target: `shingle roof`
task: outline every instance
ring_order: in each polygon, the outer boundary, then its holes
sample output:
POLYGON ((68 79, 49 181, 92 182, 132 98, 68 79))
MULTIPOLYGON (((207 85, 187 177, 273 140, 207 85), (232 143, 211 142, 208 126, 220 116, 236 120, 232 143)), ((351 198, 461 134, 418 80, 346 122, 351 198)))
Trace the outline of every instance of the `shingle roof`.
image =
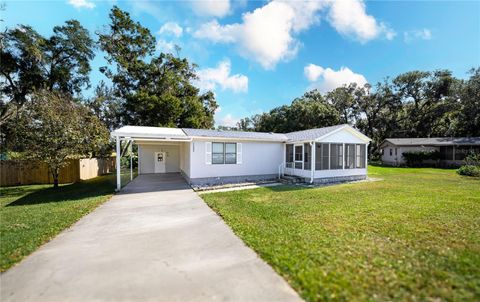
POLYGON ((480 145, 480 137, 455 137, 457 138, 449 137, 437 138, 388 138, 384 140, 396 145, 405 145, 403 146, 412 145, 433 145, 437 146, 454 145, 480 145))
POLYGON ((285 134, 275 133, 255 132, 235 131, 213 130, 202 129, 182 128, 187 136, 196 137, 207 137, 230 138, 246 139, 263 140, 284 141, 288 140, 285 134))
POLYGON ((287 136, 289 140, 294 141, 313 140, 323 136, 329 133, 338 129, 347 126, 344 124, 340 125, 338 125, 327 127, 311 129, 307 130, 299 131, 288 133, 285 135, 287 136))
POLYGON ((179 128, 148 127, 138 126, 125 126, 112 132, 112 135, 116 135, 135 138, 145 138, 176 139, 196 137, 215 138, 228 138, 235 139, 256 140, 275 141, 284 142, 288 141, 292 142, 299 141, 305 141, 317 139, 330 133, 338 129, 349 126, 345 124, 343 125, 339 125, 321 128, 312 129, 294 132, 284 134, 280 133, 252 132, 240 131, 211 130, 207 129, 179 128))

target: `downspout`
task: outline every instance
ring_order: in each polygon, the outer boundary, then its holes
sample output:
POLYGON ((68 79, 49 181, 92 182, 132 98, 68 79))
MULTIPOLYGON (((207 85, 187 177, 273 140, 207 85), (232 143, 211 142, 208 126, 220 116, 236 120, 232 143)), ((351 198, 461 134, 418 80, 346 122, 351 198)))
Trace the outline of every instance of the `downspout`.
POLYGON ((311 164, 311 175, 310 184, 313 184, 314 180, 315 167, 316 157, 316 148, 315 141, 314 141, 310 142, 310 143, 312 155, 311 164))

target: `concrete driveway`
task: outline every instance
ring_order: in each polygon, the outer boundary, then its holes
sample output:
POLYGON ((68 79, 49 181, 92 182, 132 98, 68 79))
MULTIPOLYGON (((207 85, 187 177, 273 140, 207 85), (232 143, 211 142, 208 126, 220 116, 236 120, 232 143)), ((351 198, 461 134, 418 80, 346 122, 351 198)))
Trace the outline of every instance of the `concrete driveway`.
POLYGON ((300 301, 299 297, 284 280, 280 277, 237 237, 230 229, 189 187, 179 174, 158 175, 141 175, 125 187, 122 192, 32 254, 19 264, 1 275, 1 301, 217 301, 300 301))

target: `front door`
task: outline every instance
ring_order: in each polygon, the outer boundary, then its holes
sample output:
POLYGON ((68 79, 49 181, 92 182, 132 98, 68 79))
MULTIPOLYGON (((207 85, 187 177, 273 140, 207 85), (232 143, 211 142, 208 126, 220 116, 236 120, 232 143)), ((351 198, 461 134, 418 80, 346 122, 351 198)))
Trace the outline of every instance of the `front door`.
POLYGON ((166 173, 166 156, 165 152, 155 152, 154 158, 155 168, 155 173, 166 173))

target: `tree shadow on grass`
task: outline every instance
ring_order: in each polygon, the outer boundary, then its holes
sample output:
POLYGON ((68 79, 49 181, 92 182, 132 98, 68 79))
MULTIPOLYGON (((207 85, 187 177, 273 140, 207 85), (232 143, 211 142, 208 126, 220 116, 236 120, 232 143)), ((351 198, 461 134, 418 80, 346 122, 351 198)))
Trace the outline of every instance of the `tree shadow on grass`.
MULTIPOLYGON (((67 185, 63 185, 57 188, 50 187, 38 190, 32 189, 32 192, 10 203, 6 206, 19 206, 40 204, 56 202, 73 201, 105 195, 111 194, 114 192, 115 186, 114 181, 108 177, 102 177, 67 185)), ((25 190, 17 189, 24 193, 27 191, 25 190)), ((13 191, 9 194, 13 195, 13 191)))

